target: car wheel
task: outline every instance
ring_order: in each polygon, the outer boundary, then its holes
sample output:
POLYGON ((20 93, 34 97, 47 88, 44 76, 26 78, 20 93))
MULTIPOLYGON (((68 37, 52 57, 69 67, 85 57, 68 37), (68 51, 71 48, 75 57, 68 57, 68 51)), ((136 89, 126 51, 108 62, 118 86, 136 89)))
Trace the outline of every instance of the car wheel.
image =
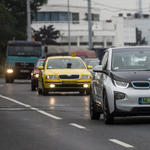
POLYGON ((44 85, 42 81, 43 86, 42 93, 44 96, 48 94, 48 93, 44 87, 44 85))
POLYGON ((33 84, 33 80, 31 80, 31 90, 34 91, 36 90, 36 86, 33 84))
POLYGON ((90 105, 89 103, 90 111, 90 118, 93 120, 99 120, 100 116, 100 113, 94 111, 93 97, 92 92, 90 95, 90 105))
POLYGON ((14 83, 14 79, 10 79, 10 83, 14 83))
POLYGON ((5 80, 6 83, 9 83, 9 78, 6 77, 5 80))
POLYGON ((39 95, 42 94, 42 90, 38 88, 38 93, 39 95))
POLYGON ((86 91, 79 91, 80 95, 83 95, 85 92, 86 91))
POLYGON ((114 116, 111 114, 110 114, 108 101, 106 92, 104 90, 103 101, 104 104, 103 105, 104 116, 104 120, 105 124, 113 124, 114 120, 114 116))
POLYGON ((90 95, 90 90, 87 90, 86 93, 86 95, 90 95))

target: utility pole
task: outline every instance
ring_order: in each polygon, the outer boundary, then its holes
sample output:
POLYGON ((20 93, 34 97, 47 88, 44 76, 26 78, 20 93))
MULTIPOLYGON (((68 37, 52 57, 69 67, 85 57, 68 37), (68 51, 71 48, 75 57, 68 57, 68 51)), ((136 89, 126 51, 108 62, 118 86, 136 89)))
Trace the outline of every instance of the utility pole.
POLYGON ((31 41, 32 40, 31 37, 31 19, 30 15, 31 17, 30 10, 30 0, 27 0, 27 37, 28 37, 27 41, 31 41))
POLYGON ((69 55, 70 53, 70 44, 71 46, 70 41, 70 11, 69 4, 69 0, 68 1, 68 45, 69 55))
POLYGON ((92 24, 91 17, 92 19, 91 14, 91 0, 88 0, 88 22, 89 36, 89 49, 90 51, 93 47, 92 38, 92 24))
POLYGON ((139 10, 140 18, 142 15, 142 2, 143 1, 139 0, 139 10))

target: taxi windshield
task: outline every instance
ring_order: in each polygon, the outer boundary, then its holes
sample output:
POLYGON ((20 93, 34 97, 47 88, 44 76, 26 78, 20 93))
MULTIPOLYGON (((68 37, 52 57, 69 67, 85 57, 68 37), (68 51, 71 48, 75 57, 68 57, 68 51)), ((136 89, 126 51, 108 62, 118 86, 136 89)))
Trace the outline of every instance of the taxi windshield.
POLYGON ((61 58, 57 59, 49 59, 47 67, 47 69, 85 69, 85 67, 83 63, 80 59, 66 58, 59 59, 61 58))
POLYGON ((130 70, 134 71, 139 70, 150 70, 150 50, 145 48, 146 49, 142 49, 142 48, 140 49, 133 49, 127 50, 129 49, 121 50, 115 50, 113 51, 112 60, 112 70, 115 71, 122 71, 126 70, 130 71, 130 70))

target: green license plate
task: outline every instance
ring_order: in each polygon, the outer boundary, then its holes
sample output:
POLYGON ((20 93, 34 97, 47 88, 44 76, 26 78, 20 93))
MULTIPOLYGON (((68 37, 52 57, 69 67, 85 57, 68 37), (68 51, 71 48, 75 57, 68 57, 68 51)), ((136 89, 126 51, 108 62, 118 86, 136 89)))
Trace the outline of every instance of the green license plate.
POLYGON ((150 98, 139 98, 139 104, 150 104, 150 98))

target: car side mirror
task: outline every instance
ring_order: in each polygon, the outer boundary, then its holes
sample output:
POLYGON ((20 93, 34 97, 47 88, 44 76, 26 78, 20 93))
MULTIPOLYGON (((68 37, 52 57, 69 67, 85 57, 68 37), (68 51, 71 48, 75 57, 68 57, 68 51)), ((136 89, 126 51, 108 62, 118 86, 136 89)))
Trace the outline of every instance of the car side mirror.
POLYGON ((94 67, 93 72, 102 72, 103 70, 102 65, 98 65, 94 67))
POLYGON ((89 65, 87 68, 88 69, 93 69, 93 67, 89 65))
POLYGON ((39 66, 38 69, 41 70, 43 69, 43 66, 39 66))

